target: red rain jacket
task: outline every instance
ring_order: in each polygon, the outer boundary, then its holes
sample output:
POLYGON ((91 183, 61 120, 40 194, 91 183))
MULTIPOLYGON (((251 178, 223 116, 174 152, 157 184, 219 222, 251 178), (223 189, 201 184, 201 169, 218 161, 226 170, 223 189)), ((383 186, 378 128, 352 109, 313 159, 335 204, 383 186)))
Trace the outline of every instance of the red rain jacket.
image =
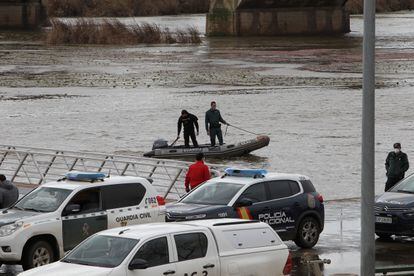
POLYGON ((210 179, 211 175, 209 169, 207 165, 205 165, 203 161, 197 161, 197 162, 191 165, 186 175, 185 182, 185 187, 187 192, 189 187, 193 189, 200 184, 210 179))

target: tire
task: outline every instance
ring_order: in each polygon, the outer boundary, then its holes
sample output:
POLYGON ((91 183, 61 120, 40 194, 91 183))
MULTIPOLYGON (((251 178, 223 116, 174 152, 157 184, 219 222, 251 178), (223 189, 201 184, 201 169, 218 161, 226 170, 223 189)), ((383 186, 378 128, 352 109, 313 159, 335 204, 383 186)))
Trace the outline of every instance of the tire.
POLYGON ((315 218, 311 217, 306 217, 300 222, 296 237, 294 241, 296 245, 302 248, 311 248, 318 242, 320 233, 321 232, 320 228, 319 223, 315 218))
POLYGON ((38 240, 31 243, 24 252, 22 264, 23 269, 26 270, 51 263, 55 261, 55 258, 52 246, 46 241, 42 240, 38 240))
POLYGON ((378 239, 385 240, 391 240, 391 238, 392 234, 388 233, 374 233, 380 238, 378 239))

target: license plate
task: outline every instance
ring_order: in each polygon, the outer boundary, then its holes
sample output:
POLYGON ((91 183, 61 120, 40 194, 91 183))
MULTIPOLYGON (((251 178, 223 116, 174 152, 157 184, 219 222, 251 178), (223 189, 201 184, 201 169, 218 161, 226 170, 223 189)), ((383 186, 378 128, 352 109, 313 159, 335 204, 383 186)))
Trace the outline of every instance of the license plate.
POLYGON ((376 216, 375 220, 377 224, 378 223, 383 223, 392 224, 392 218, 388 217, 382 217, 376 216))

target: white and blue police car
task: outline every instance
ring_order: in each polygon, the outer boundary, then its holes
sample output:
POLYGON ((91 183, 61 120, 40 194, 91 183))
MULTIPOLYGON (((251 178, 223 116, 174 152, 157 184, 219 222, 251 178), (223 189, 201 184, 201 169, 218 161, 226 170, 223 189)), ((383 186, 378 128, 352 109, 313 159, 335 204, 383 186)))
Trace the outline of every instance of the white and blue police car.
POLYGON ((167 221, 175 221, 220 218, 238 218, 263 221, 267 223, 285 240, 292 240, 299 246, 303 248, 311 248, 318 242, 319 236, 324 227, 324 210, 323 197, 315 189, 311 181, 307 176, 296 174, 269 173, 265 170, 250 170, 226 169, 224 176, 211 179, 190 192, 176 203, 167 205, 167 221))
POLYGON ((107 176, 102 173, 69 172, 66 177, 58 181, 46 183, 35 189, 19 200, 16 204, 0 213, 0 264, 21 264, 25 270, 44 265, 59 260, 68 251, 72 249, 86 238, 99 231, 116 227, 153 222, 165 222, 165 203, 163 198, 157 195, 156 190, 146 178, 123 176, 107 176))

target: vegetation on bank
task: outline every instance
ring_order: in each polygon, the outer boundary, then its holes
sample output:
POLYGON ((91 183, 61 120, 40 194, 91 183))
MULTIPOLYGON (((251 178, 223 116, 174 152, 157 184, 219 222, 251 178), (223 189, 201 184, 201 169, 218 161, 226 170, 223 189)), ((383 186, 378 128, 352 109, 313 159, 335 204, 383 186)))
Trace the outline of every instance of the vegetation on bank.
POLYGON ((108 17, 139 16, 162 15, 171 15, 185 13, 206 13, 208 10, 209 0, 48 0, 46 6, 47 12, 50 17, 108 17))
POLYGON ((47 42, 50 44, 120 44, 124 45, 145 44, 172 44, 176 43, 189 44, 198 44, 202 42, 200 33, 193 27, 189 27, 185 29, 177 30, 173 32, 166 28, 162 28, 155 24, 149 24, 149 23, 126 25, 117 20, 105 20, 101 23, 96 23, 96 21, 88 19, 79 19, 74 22, 67 23, 56 19, 51 20, 51 29, 47 34, 47 42))

